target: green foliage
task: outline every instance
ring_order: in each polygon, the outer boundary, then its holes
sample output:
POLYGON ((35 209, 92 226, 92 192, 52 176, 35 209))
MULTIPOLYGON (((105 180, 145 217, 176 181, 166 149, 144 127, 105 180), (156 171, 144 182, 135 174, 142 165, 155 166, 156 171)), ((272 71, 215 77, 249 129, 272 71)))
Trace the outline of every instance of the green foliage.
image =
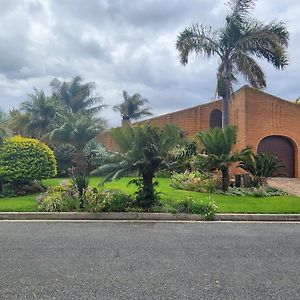
POLYGON ((7 114, 1 111, 0 112, 0 145, 2 142, 4 138, 8 137, 8 122, 9 118, 7 114))
POLYGON ((172 188, 200 192, 207 192, 211 193, 216 191, 219 187, 216 182, 212 176, 208 176, 199 172, 195 171, 195 172, 173 173, 170 180, 170 184, 172 188))
POLYGON ((85 191, 86 203, 85 210, 91 212, 124 212, 128 210, 133 204, 133 199, 126 194, 118 190, 107 190, 93 189, 89 188, 85 191))
POLYGON ((214 202, 209 198, 208 203, 198 202, 194 201, 192 197, 187 197, 187 198, 177 203, 175 207, 177 213, 183 213, 200 214, 204 216, 205 220, 213 220, 218 208, 214 202))
POLYGON ((108 158, 108 162, 91 173, 105 176, 103 182, 120 178, 137 171, 140 177, 143 191, 139 191, 137 195, 137 202, 141 204, 144 208, 150 209, 157 201, 153 180, 157 171, 162 170, 167 170, 170 166, 170 161, 168 161, 168 153, 176 144, 180 143, 182 139, 181 132, 175 125, 168 125, 162 129, 148 125, 143 126, 118 128, 111 130, 112 136, 118 144, 120 152, 114 153, 108 158), (141 194, 146 197, 142 203, 141 194))
POLYGON ((53 151, 45 144, 35 139, 28 138, 24 138, 20 136, 15 136, 4 141, 4 143, 0 148, 0 178, 7 182, 18 184, 27 183, 35 180, 39 180, 55 176, 57 171, 56 168, 56 160, 53 151))
POLYGON ((78 192, 80 201, 80 208, 83 208, 85 203, 85 190, 87 189, 89 182, 89 178, 81 174, 75 174, 71 176, 71 181, 74 187, 78 192))
POLYGON ((62 181, 59 186, 49 187, 46 193, 39 195, 36 199, 38 203, 38 210, 45 212, 59 212, 78 211, 80 205, 79 194, 77 190, 70 184, 66 181, 62 181))
POLYGON ((130 96, 124 89, 123 93, 123 97, 124 101, 120 104, 113 107, 114 110, 120 112, 120 113, 123 117, 124 118, 136 120, 145 116, 153 115, 152 114, 149 107, 144 107, 145 104, 148 103, 148 100, 137 93, 130 96))
POLYGON ((82 83, 82 79, 80 76, 76 76, 69 82, 65 81, 61 81, 56 78, 51 81, 50 85, 53 93, 53 97, 63 104, 67 109, 72 111, 75 114, 85 114, 89 116, 93 116, 105 106, 102 104, 103 100, 102 97, 96 96, 93 93, 95 87, 95 83, 93 82, 82 83))
POLYGON ((224 194, 234 196, 244 196, 263 197, 267 197, 278 196, 287 195, 287 193, 283 191, 271 187, 265 186, 262 186, 258 187, 247 188, 243 187, 229 187, 228 191, 224 194))
POLYGON ((251 151, 249 147, 247 147, 239 151, 234 152, 232 151, 233 147, 236 143, 237 137, 237 131, 236 127, 232 126, 228 126, 223 129, 219 128, 213 128, 203 132, 200 132, 198 135, 204 147, 204 153, 198 155, 197 160, 197 164, 200 169, 207 170, 220 170, 222 173, 223 191, 226 191, 228 189, 229 181, 229 166, 232 164, 243 160, 251 154, 251 151))
POLYGON ((73 163, 75 155, 75 149, 73 145, 62 143, 57 144, 52 146, 55 156, 57 163, 57 173, 58 177, 65 177, 69 176, 70 172, 70 170, 74 165, 73 163))
POLYGON ((253 154, 245 158, 238 166, 250 174, 253 186, 258 187, 266 183, 266 179, 269 177, 274 177, 282 175, 281 171, 283 170, 284 166, 280 164, 276 155, 272 153, 261 153, 257 154, 253 154))

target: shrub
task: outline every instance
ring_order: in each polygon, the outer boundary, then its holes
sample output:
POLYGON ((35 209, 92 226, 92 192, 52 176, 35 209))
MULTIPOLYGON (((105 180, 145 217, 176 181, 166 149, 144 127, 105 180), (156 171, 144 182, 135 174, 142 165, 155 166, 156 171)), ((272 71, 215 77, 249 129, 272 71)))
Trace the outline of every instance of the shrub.
POLYGON ((218 188, 217 181, 212 177, 206 175, 199 172, 186 172, 184 173, 173 173, 170 180, 170 184, 173 188, 186 190, 200 192, 214 192, 218 188))
POLYGON ((35 139, 29 138, 24 138, 20 136, 16 136, 6 140, 0 148, 0 177, 6 182, 10 182, 15 185, 23 185, 35 180, 39 180, 55 176, 57 171, 56 168, 56 161, 52 150, 45 144, 35 139))
POLYGON ((125 212, 131 207, 133 203, 133 199, 129 196, 120 191, 116 190, 101 190, 88 188, 85 192, 85 199, 86 203, 85 210, 92 212, 125 212))
POLYGON ((77 190, 67 181, 62 181, 59 186, 49 187, 46 193, 42 194, 37 197, 38 207, 38 211, 50 212, 79 211, 80 201, 79 194, 77 190))
POLYGON ((265 186, 262 186, 257 188, 255 187, 250 188, 240 187, 229 187, 228 191, 224 194, 232 196, 245 196, 262 197, 279 196, 283 195, 287 195, 287 193, 277 189, 265 186))
POLYGON ((207 220, 213 220, 216 212, 217 212, 217 208, 216 204, 212 201, 211 201, 210 197, 208 198, 209 202, 207 203, 200 202, 195 202, 191 197, 187 197, 187 198, 179 202, 175 205, 175 208, 178 213, 184 213, 199 214, 203 215, 204 219, 207 220))

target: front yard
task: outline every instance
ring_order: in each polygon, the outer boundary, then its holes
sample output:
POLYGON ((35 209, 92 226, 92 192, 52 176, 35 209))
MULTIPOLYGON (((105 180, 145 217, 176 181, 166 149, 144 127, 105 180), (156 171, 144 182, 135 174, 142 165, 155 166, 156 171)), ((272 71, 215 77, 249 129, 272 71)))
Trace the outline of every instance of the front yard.
MULTIPOLYGON (((174 189, 170 187, 168 178, 159 178, 159 186, 158 190, 162 193, 161 196, 163 201, 174 202, 182 200, 189 196, 193 198, 195 201, 209 202, 209 197, 217 203, 219 213, 300 213, 300 197, 289 195, 270 197, 261 197, 263 198, 244 196, 230 196, 219 194, 200 193, 174 189)), ((9 198, 0 198, 0 211, 5 212, 9 211, 22 212, 31 212, 37 210, 36 195, 28 195, 28 196, 9 198)), ((113 189, 118 189, 132 195, 137 188, 133 185, 128 186, 127 183, 133 178, 125 178, 112 182, 106 184, 105 187, 113 189)), ((48 186, 53 186, 59 184, 60 179, 54 178, 56 179, 48 179, 44 181, 44 184, 48 186)), ((95 187, 97 186, 100 180, 99 178, 90 178, 90 186, 95 187)))

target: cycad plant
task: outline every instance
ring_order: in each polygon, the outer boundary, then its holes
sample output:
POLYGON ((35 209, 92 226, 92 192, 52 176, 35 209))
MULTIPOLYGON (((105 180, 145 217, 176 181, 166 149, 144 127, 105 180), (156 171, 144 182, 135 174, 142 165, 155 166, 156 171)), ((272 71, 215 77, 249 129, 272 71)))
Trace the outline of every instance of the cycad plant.
POLYGON ((0 144, 2 143, 3 139, 7 137, 8 135, 8 131, 7 126, 8 128, 8 123, 9 119, 7 114, 1 111, 0 112, 0 144))
POLYGON ((243 160, 251 154, 251 149, 248 147, 238 151, 233 151, 233 148, 236 143, 237 139, 237 131, 236 127, 232 126, 228 126, 223 129, 219 128, 213 128, 203 132, 200 132, 198 135, 202 143, 204 148, 204 152, 198 156, 198 162, 201 168, 208 170, 217 170, 221 171, 222 175, 222 185, 223 191, 227 191, 229 184, 229 168, 233 163, 238 162, 243 160))
POLYGON ((218 30, 214 30, 209 26, 194 24, 182 31, 178 37, 176 47, 180 56, 180 60, 183 65, 187 65, 190 54, 203 55, 206 57, 215 56, 219 56, 219 64, 217 72, 217 93, 222 98, 223 114, 222 127, 228 126, 228 115, 229 99, 232 97, 233 85, 237 80, 237 75, 242 75, 247 82, 252 86, 259 89, 266 87, 265 75, 261 67, 254 58, 264 59, 271 63, 275 68, 280 69, 284 68, 288 63, 286 50, 288 45, 289 34, 284 23, 275 21, 265 24, 251 17, 250 13, 254 6, 256 0, 229 0, 229 4, 230 10, 226 17, 224 26, 218 30))
POLYGON ((59 126, 51 132, 50 136, 50 140, 54 143, 65 143, 69 144, 73 146, 75 150, 74 156, 75 168, 74 173, 79 174, 86 175, 87 167, 88 165, 87 156, 85 152, 85 148, 89 141, 95 138, 103 129, 105 125, 101 119, 92 118, 83 114, 79 113, 74 113, 70 111, 63 115, 59 115, 59 126))
POLYGON ((134 172, 138 172, 140 180, 135 181, 139 188, 136 197, 136 205, 148 211, 160 201, 155 190, 155 185, 154 178, 157 170, 168 169, 169 165, 168 154, 170 149, 180 142, 182 138, 181 132, 175 125, 168 125, 162 129, 148 125, 143 126, 116 128, 111 131, 112 136, 118 144, 120 151, 110 155, 107 162, 91 173, 97 175, 104 175, 104 182, 110 180, 118 179, 134 172))
POLYGON ((252 183, 253 186, 258 187, 266 183, 266 179, 269 177, 274 177, 283 175, 284 167, 280 162, 275 154, 271 153, 261 153, 257 154, 253 154, 247 157, 241 162, 238 166, 250 174, 252 183))

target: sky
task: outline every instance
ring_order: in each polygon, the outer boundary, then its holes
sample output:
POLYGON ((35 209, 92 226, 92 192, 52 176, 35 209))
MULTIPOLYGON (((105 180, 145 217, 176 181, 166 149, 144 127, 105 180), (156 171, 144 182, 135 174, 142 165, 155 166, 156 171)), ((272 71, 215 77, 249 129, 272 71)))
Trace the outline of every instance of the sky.
MULTIPOLYGON (((95 94, 102 96, 107 107, 100 114, 108 120, 108 126, 119 126, 121 117, 112 110, 112 106, 122 102, 122 91, 126 90, 129 94, 138 93, 149 100, 154 116, 193 106, 213 100, 216 86, 216 71, 218 62, 217 58, 193 57, 186 67, 180 64, 175 46, 178 33, 193 23, 207 24, 215 28, 222 27, 228 7, 222 0, 97 0, 0 0, 0 109, 7 111, 13 107, 17 108, 20 103, 28 99, 28 94, 32 93, 34 87, 43 90, 50 95, 49 82, 54 78, 69 80, 79 74, 85 82, 90 81, 95 82, 96 86, 95 94)), ((266 23, 275 20, 284 21, 290 33, 290 42, 288 51, 290 64, 284 71, 278 71, 262 61, 267 79, 267 87, 265 91, 288 100, 294 100, 300 97, 300 21, 300 0, 258 0, 253 15, 266 23)), ((245 83, 241 80, 235 88, 241 87, 245 83)))

